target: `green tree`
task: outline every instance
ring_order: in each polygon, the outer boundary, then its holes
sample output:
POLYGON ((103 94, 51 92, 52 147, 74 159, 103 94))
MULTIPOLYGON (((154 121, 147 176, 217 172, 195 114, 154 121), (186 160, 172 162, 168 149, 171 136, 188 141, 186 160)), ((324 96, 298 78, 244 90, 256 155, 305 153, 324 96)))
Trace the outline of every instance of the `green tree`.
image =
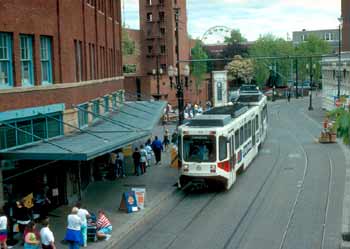
POLYGON ((122 53, 124 56, 127 55, 133 55, 135 52, 135 43, 130 37, 126 29, 126 28, 123 27, 122 30, 122 53))
MULTIPOLYGON (((204 78, 204 76, 207 71, 207 62, 192 62, 191 65, 191 73, 195 80, 195 85, 197 93, 199 89, 200 88, 204 78)), ((198 40, 197 40, 194 47, 192 48, 191 52, 192 56, 192 60, 203 60, 208 59, 208 55, 207 54, 203 48, 202 43, 198 40)))
MULTIPOLYGON (((311 35, 306 39, 306 40, 295 47, 295 54, 299 56, 317 56, 327 54, 331 52, 331 48, 329 44, 325 41, 315 36, 311 35)), ((309 80, 310 75, 310 71, 307 70, 306 65, 307 64, 312 65, 310 64, 314 64, 316 65, 316 69, 313 73, 313 78, 316 82, 320 80, 321 74, 321 68, 319 63, 320 59, 321 58, 315 58, 311 60, 310 58, 299 59, 299 71, 300 79, 305 80, 309 80)))
POLYGON ((225 37, 225 43, 230 44, 238 43, 247 42, 247 40, 241 33, 239 29, 233 29, 231 32, 229 37, 225 37))
POLYGON ((348 145, 350 142, 350 115, 349 111, 341 107, 342 108, 338 108, 328 113, 328 114, 331 118, 335 119, 335 123, 334 126, 336 130, 337 134, 337 136, 342 138, 344 143, 348 145))
POLYGON ((276 37, 271 34, 266 34, 259 37, 259 38, 252 46, 249 50, 250 57, 257 57, 254 61, 255 73, 256 71, 255 77, 258 85, 264 86, 271 73, 274 73, 278 80, 277 85, 286 85, 286 82, 290 79, 291 71, 291 61, 286 59, 284 60, 275 60, 267 58, 258 58, 261 57, 269 57, 290 56, 294 55, 294 48, 292 43, 281 38, 276 37))
POLYGON ((226 67, 229 73, 229 76, 235 81, 237 85, 241 85, 243 83, 250 83, 254 75, 254 66, 251 60, 249 59, 243 59, 240 55, 236 55, 234 58, 226 67))

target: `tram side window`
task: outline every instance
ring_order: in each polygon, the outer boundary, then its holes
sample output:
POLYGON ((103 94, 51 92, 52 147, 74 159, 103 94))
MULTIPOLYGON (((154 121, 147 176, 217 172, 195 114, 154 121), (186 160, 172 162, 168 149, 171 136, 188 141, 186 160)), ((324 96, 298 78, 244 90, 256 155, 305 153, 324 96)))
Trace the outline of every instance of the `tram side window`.
POLYGON ((255 124, 256 132, 259 128, 259 122, 258 115, 256 115, 255 120, 255 124))
POLYGON ((240 128, 240 133, 239 131, 240 139, 240 145, 242 145, 244 141, 243 137, 244 138, 243 126, 241 127, 240 128))
POLYGON ((239 139, 240 141, 239 136, 239 130, 236 130, 235 133, 235 149, 238 150, 238 147, 240 146, 240 142, 239 139))
POLYGON ((219 139, 219 161, 225 160, 227 157, 227 141, 226 137, 222 136, 220 136, 219 139))
POLYGON ((252 123, 250 120, 248 123, 248 137, 249 139, 252 135, 252 123))
POLYGON ((247 122, 244 126, 244 141, 245 143, 248 139, 248 126, 247 122))

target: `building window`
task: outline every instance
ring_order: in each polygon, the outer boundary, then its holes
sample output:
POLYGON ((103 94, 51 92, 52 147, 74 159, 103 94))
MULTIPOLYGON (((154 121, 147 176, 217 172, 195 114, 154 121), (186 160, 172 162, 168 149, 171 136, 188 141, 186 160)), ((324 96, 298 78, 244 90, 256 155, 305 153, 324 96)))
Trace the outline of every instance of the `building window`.
POLYGON ((152 4, 152 0, 148 0, 148 5, 151 6, 152 4))
POLYGON ((332 33, 325 33, 325 38, 323 38, 327 41, 329 41, 333 40, 332 33))
POLYGON ((52 79, 52 41, 51 37, 44 36, 40 36, 40 42, 41 62, 41 78, 42 84, 48 84, 53 82, 52 79))
POLYGON ((4 33, 0 32, 0 88, 5 87, 9 87, 13 86, 12 62, 12 36, 8 33, 4 33))
POLYGON ((16 120, 11 121, 7 122, 10 126, 4 125, 0 125, 0 150, 4 150, 22 145, 29 144, 39 140, 57 137, 63 135, 62 119, 62 115, 59 113, 54 113, 42 118, 37 117, 28 119, 16 120))
POLYGON ((79 128, 83 128, 88 126, 88 104, 81 104, 83 105, 79 105, 78 114, 78 124, 79 128))
POLYGON ((164 73, 165 72, 167 71, 167 68, 166 64, 161 64, 161 67, 164 73))
POLYGON ((305 41, 306 39, 306 35, 304 34, 302 35, 301 36, 301 41, 305 41))
POLYGON ((32 86, 34 85, 33 64, 33 40, 32 36, 26 35, 20 35, 20 40, 21 60, 21 78, 22 86, 32 86))
POLYGON ((164 5, 164 0, 159 0, 159 5, 164 5))
POLYGON ((75 56, 76 77, 76 81, 82 81, 82 42, 77 40, 74 40, 75 56))
POLYGON ((152 22, 153 18, 152 13, 147 13, 147 21, 152 22))
POLYGON ((153 46, 148 46, 148 53, 151 54, 153 49, 153 46))
POLYGON ((91 79, 95 79, 96 78, 95 71, 95 46, 94 44, 90 44, 89 49, 90 47, 90 73, 91 79))
POLYGON ((164 12, 159 12, 159 20, 160 22, 164 22, 164 18, 165 20, 164 16, 164 12))
POLYGON ((94 100, 93 103, 92 110, 94 114, 96 114, 98 115, 94 115, 93 118, 93 119, 97 119, 99 116, 100 112, 100 108, 99 104, 100 104, 98 99, 96 100, 94 100))
POLYGON ((165 34, 165 28, 160 28, 160 33, 163 37, 165 34))
POLYGON ((166 49, 165 45, 161 45, 160 48, 160 50, 161 54, 165 54, 166 50, 166 49))

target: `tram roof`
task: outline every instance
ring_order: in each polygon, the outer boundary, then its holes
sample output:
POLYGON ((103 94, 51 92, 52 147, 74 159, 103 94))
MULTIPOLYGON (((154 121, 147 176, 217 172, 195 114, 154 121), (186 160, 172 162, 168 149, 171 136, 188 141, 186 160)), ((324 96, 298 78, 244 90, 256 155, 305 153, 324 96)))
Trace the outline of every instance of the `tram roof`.
POLYGON ((232 119, 239 117, 249 109, 249 106, 243 104, 235 103, 236 104, 225 106, 215 107, 205 112, 201 115, 198 115, 189 122, 188 125, 190 127, 222 127, 226 125, 232 121, 232 119))
POLYGON ((258 94, 243 94, 239 95, 238 100, 237 98, 237 102, 245 103, 254 102, 258 102, 262 99, 263 95, 260 93, 256 93, 258 94))

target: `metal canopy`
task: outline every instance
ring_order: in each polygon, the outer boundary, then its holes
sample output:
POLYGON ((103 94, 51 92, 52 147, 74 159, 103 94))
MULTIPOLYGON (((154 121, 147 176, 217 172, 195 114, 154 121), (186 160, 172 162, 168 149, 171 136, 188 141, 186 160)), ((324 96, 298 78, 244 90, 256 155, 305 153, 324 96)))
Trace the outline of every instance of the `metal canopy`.
POLYGON ((0 159, 25 160, 59 160, 82 161, 86 161, 110 152, 116 149, 121 148, 138 140, 150 136, 153 128, 159 121, 167 102, 139 101, 137 102, 129 102, 121 107, 120 111, 112 113, 106 119, 102 119, 98 121, 93 125, 86 129, 89 132, 80 132, 50 140, 50 143, 41 142, 36 144, 32 144, 24 147, 2 152, 0 152, 0 159), (116 124, 119 122, 130 124, 130 127, 122 127, 116 124), (98 137, 90 135, 90 133, 98 135, 98 137), (142 102, 142 109, 139 107, 142 102), (150 111, 154 115, 149 115, 150 111))

